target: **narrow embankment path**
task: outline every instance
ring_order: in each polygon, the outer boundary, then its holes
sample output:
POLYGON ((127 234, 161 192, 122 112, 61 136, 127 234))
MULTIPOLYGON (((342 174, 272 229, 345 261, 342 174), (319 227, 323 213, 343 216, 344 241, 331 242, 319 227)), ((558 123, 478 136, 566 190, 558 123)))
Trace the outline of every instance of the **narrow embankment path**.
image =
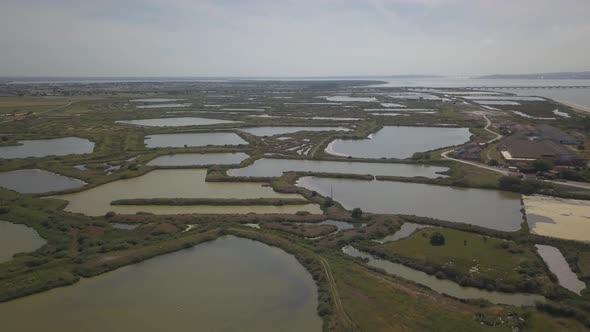
POLYGON ((337 286, 334 278, 329 264, 327 260, 318 254, 317 257, 321 263, 323 267, 329 283, 331 292, 333 296, 336 307, 338 317, 345 328, 350 328, 359 329, 353 322, 347 314, 344 309, 340 296, 338 292, 337 286))
POLYGON ((327 140, 331 139, 331 137, 326 137, 328 138, 325 138, 314 147, 308 155, 308 158, 312 158, 311 159, 315 158, 316 153, 318 149, 324 145, 327 140))

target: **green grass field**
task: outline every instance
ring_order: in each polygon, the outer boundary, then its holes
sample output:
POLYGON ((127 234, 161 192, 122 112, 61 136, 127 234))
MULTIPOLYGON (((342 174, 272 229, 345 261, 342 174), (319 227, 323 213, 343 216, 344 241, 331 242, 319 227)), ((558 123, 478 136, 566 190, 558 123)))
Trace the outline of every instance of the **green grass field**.
POLYGON ((459 163, 455 163, 451 168, 451 178, 461 180, 466 182, 469 186, 476 187, 480 187, 495 188, 498 184, 498 180, 502 175, 496 172, 465 164, 459 163))
POLYGON ((579 270, 580 268, 581 276, 585 278, 590 278, 590 252, 583 252, 578 255, 578 261, 577 263, 579 270))
POLYGON ((451 271, 459 275, 468 276, 475 278, 485 277, 487 279, 509 284, 517 284, 522 282, 526 275, 543 275, 544 269, 543 263, 532 247, 516 244, 516 243, 455 230, 439 228, 425 228, 417 231, 408 238, 384 244, 383 247, 386 252, 422 261, 430 265, 442 267, 447 271, 451 271), (435 232, 440 232, 445 237, 445 244, 441 246, 434 246, 430 244, 430 235, 435 232))
POLYGON ((331 255, 329 260, 345 310, 350 317, 361 331, 513 331, 512 326, 520 326, 521 331, 587 331, 582 325, 574 320, 551 317, 532 308, 515 308, 494 306, 488 307, 480 307, 451 299, 397 279, 387 277, 356 264, 351 264, 347 259, 331 255), (481 319, 487 322, 496 322, 501 318, 505 323, 494 327, 480 323, 481 319), (507 318, 508 313, 515 313, 526 322, 522 322, 516 318, 507 318))

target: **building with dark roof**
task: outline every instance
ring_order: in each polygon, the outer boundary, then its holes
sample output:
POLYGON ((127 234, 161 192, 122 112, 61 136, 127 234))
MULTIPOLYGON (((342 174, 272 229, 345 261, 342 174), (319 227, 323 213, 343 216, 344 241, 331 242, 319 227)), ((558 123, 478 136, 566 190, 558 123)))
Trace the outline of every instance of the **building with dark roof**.
POLYGON ((558 128, 552 126, 546 125, 537 125, 536 128, 538 132, 537 135, 544 138, 547 138, 559 144, 574 145, 579 145, 583 143, 581 140, 569 134, 558 128))
POLYGON ((575 151, 565 145, 578 144, 582 143, 574 137, 554 127, 543 125, 535 127, 530 127, 522 128, 510 136, 505 137, 498 145, 498 149, 503 158, 511 164, 516 164, 533 161, 539 159, 549 160, 556 164, 567 165, 575 165, 583 163, 583 159, 579 157, 575 151))

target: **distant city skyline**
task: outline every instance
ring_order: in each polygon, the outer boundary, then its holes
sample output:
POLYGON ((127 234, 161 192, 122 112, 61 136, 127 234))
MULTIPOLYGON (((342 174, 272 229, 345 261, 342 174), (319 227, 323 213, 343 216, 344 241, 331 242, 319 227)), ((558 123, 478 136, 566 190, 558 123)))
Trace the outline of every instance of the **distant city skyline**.
POLYGON ((518 1, 498 0, 261 0, 246 1, 228 0, 105 0, 100 2, 87 0, 4 0, 0 6, 0 43, 3 47, 0 59, 0 77, 306 77, 379 76, 417 74, 449 76, 475 76, 497 74, 522 74, 590 70, 590 0, 522 0, 518 1))

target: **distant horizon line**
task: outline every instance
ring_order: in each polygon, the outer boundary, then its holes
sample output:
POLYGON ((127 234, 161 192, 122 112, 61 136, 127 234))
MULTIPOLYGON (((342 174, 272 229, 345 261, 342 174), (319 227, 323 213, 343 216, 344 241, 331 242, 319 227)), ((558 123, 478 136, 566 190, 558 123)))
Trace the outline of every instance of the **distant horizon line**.
POLYGON ((179 76, 169 75, 123 76, 99 76, 43 75, 36 76, 32 75, 24 75, 20 76, 14 75, 0 75, 0 81, 29 80, 79 80, 83 79, 106 80, 122 80, 126 79, 143 80, 147 80, 156 79, 161 80, 165 79, 184 80, 237 80, 260 79, 355 79, 378 78, 396 78, 400 79, 423 78, 466 78, 470 79, 479 78, 527 76, 537 76, 563 74, 590 74, 590 71, 563 71, 561 72, 551 72, 523 74, 497 74, 475 75, 461 75, 457 74, 449 75, 425 74, 400 74, 378 75, 329 75, 307 76, 291 76, 287 75, 283 76, 278 75, 268 76, 229 75, 211 76, 179 76))
POLYGON ((585 70, 581 71, 559 71, 545 72, 523 73, 500 74, 496 73, 492 74, 471 75, 463 74, 378 74, 344 75, 304 75, 300 76, 288 75, 209 75, 202 76, 198 75, 124 75, 118 76, 104 75, 0 75, 0 79, 13 78, 62 78, 60 79, 69 78, 148 78, 184 78, 188 79, 193 78, 325 78, 335 77, 333 78, 350 77, 431 77, 472 77, 493 76, 540 75, 563 74, 575 74, 590 73, 590 70, 585 70))
POLYGON ((30 78, 58 78, 62 79, 71 78, 95 78, 99 79, 110 78, 174 78, 195 79, 193 78, 206 79, 222 78, 226 79, 231 78, 351 78, 360 77, 358 78, 367 77, 474 77, 478 75, 446 75, 410 74, 408 75, 328 75, 306 76, 274 75, 270 76, 264 75, 259 76, 245 75, 229 75, 207 76, 186 76, 164 75, 154 75, 136 76, 132 75, 128 76, 75 76, 65 75, 61 76, 57 75, 41 75, 37 76, 31 75, 24 75, 20 76, 10 75, 0 75, 0 79, 30 78))

